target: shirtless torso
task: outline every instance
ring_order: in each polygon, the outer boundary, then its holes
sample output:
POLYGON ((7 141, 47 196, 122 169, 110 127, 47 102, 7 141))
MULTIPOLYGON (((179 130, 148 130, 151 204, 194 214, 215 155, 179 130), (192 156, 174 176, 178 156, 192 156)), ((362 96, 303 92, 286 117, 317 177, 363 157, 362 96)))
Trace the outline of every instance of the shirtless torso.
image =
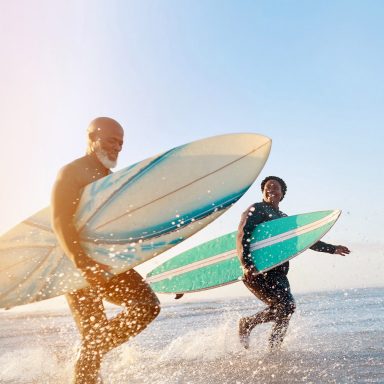
POLYGON ((81 271, 89 283, 89 287, 67 294, 67 299, 81 336, 82 343, 75 367, 74 384, 89 384, 100 383, 99 373, 102 357, 109 351, 127 341, 142 331, 157 316, 160 311, 159 301, 153 291, 140 275, 133 269, 106 280, 104 271, 108 271, 108 266, 96 262, 81 248, 80 239, 73 221, 82 192, 85 186, 109 174, 111 170, 103 164, 99 158, 110 153, 113 161, 113 154, 119 152, 122 146, 122 128, 113 120, 105 118, 101 121, 96 120, 90 124, 97 128, 95 137, 90 134, 95 131, 89 131, 90 144, 99 143, 89 148, 87 155, 72 162, 62 168, 57 177, 52 193, 52 218, 54 230, 63 249, 67 255, 81 271), (116 317, 107 320, 103 299, 124 308, 116 317), (101 156, 97 154, 98 145, 102 147, 101 156))

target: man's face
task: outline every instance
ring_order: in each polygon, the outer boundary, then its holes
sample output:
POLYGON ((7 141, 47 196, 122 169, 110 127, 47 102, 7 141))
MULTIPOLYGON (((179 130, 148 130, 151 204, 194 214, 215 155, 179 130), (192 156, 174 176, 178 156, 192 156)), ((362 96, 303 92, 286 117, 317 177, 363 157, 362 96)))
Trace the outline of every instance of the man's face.
POLYGON ((124 133, 120 127, 116 126, 111 126, 109 127, 97 130, 96 135, 96 139, 94 142, 94 150, 97 156, 106 168, 113 168, 116 166, 119 153, 122 150, 124 133))
POLYGON ((268 180, 264 187, 263 193, 263 197, 264 201, 270 204, 274 205, 278 205, 281 200, 283 196, 281 186, 278 181, 274 180, 268 180))

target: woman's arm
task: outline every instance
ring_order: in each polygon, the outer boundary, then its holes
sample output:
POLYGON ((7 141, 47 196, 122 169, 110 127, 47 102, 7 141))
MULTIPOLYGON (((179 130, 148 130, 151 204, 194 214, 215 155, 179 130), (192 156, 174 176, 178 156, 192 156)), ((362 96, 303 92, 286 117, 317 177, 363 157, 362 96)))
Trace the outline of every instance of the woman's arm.
POLYGON ((237 253, 244 270, 255 269, 251 256, 250 247, 251 246, 252 234, 257 225, 265 221, 263 215, 260 211, 255 209, 254 205, 252 205, 242 214, 238 229, 237 238, 237 253))
POLYGON ((343 256, 344 256, 350 253, 350 250, 345 246, 341 245, 337 245, 337 246, 320 241, 319 241, 309 248, 311 249, 318 252, 323 252, 333 254, 337 254, 343 256))

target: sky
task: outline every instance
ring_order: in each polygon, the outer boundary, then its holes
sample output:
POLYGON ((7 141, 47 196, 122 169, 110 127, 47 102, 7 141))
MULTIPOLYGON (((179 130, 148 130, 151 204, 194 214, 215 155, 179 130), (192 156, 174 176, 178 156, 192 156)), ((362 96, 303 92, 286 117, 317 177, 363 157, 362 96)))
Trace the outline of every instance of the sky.
MULTIPOLYGON (((0 147, 2 184, 0 203, 0 233, 4 233, 19 222, 49 204, 50 191, 58 169, 63 165, 84 154, 86 143, 85 131, 89 121, 98 116, 111 116, 125 127, 125 142, 118 169, 176 146, 205 137, 234 132, 251 132, 264 134, 273 140, 271 154, 257 181, 235 206, 208 227, 169 252, 138 268, 143 274, 180 251, 236 229, 240 215, 247 206, 261 199, 260 180, 267 175, 278 175, 288 183, 288 193, 280 208, 290 214, 337 208, 343 211, 342 216, 323 240, 331 243, 347 245, 353 252, 347 257, 319 254, 309 251, 291 262, 290 281, 294 291, 354 288, 384 285, 384 243, 382 232, 384 181, 383 177, 384 53, 384 3, 380 0, 325 0, 319 1, 293 0, 236 1, 222 0, 145 0, 135 1, 65 0, 0 1, 0 96, 1 134, 0 147)), ((240 283, 194 296, 200 298, 249 294, 240 283)))

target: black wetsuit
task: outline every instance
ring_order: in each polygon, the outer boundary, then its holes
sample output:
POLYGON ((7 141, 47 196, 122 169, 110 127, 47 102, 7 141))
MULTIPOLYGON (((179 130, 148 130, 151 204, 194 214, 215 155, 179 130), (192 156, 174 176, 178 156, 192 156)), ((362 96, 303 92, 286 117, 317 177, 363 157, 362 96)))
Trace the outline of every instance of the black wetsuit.
MULTIPOLYGON (((286 262, 264 273, 244 275, 243 281, 247 288, 258 298, 268 305, 266 309, 252 316, 241 319, 243 323, 243 328, 248 335, 257 324, 274 321, 275 322, 270 337, 270 347, 274 348, 280 345, 286 333, 290 317, 293 313, 295 309, 295 302, 290 290, 290 287, 287 275, 289 268, 289 262, 286 262)), ((243 214, 239 225, 238 232, 237 245, 239 254, 242 254, 242 264, 248 269, 253 266, 250 251, 252 233, 258 224, 283 217, 287 215, 280 211, 275 209, 270 205, 265 202, 252 204, 243 214)), ((334 253, 336 248, 332 245, 319 241, 310 248, 321 252, 334 253)))

